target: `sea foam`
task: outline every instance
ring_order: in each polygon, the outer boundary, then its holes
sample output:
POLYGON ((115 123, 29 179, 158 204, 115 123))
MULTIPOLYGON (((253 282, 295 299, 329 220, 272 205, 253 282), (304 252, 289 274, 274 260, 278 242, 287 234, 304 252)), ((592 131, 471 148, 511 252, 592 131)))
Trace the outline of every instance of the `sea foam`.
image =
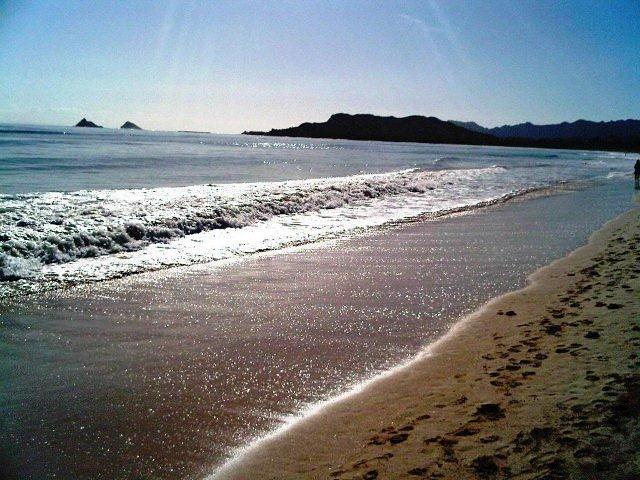
POLYGON ((501 177, 502 167, 440 171, 404 170, 390 173, 282 182, 209 185, 170 188, 34 193, 0 197, 0 224, 2 228, 0 263, 0 281, 11 282, 22 279, 30 280, 63 278, 80 282, 87 274, 88 265, 100 266, 101 275, 89 274, 90 279, 105 278, 166 266, 197 263, 316 239, 330 234, 485 201, 516 191, 522 185, 501 177), (152 260, 157 251, 162 251, 160 260, 152 260), (117 263, 128 264, 126 268, 114 268, 117 263))

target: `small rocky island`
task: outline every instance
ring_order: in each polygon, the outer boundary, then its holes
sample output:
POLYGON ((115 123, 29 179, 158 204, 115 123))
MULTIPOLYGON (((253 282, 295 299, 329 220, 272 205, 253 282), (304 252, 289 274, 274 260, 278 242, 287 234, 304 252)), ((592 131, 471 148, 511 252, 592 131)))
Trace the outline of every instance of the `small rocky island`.
POLYGON ((91 121, 89 121, 85 118, 84 118, 74 126, 79 127, 98 128, 103 128, 102 126, 98 125, 91 121))
POLYGON ((143 129, 132 122, 128 121, 127 121, 119 128, 124 129, 128 129, 141 130, 143 129))

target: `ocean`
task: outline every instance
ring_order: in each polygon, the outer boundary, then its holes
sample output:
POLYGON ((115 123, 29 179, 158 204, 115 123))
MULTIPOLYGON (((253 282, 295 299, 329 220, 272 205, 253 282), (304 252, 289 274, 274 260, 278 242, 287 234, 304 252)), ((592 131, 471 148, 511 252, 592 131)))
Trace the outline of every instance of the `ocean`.
POLYGON ((320 140, 183 133, 142 132, 3 125, 0 136, 0 477, 8 479, 207 479, 229 460, 241 461, 245 449, 259 448, 259 440, 296 422, 331 399, 408 360, 449 330, 459 319, 497 295, 524 286, 528 274, 584 243, 592 231, 635 204, 631 173, 635 158, 617 153, 320 140))
POLYGON ((623 154, 594 152, 303 139, 101 129, 0 125, 0 293, 9 294, 110 279, 141 272, 242 257, 257 252, 310 242, 410 218, 476 208, 544 188, 558 188, 570 182, 595 182, 629 174, 633 161, 623 154))

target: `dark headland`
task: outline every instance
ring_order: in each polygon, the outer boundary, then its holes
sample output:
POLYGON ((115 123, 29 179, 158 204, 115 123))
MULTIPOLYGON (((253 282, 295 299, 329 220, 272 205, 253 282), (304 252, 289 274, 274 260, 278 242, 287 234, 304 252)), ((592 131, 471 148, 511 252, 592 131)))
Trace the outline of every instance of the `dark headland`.
POLYGON ((128 121, 127 121, 119 128, 122 129, 128 129, 141 130, 143 129, 132 122, 128 121))
POLYGON ((492 141, 493 137, 486 134, 469 130, 434 117, 412 116, 402 118, 377 116, 368 114, 357 114, 353 115, 342 113, 331 115, 328 121, 319 123, 304 123, 296 127, 281 129, 273 129, 268 132, 243 132, 244 134, 299 137, 386 141, 405 142, 441 143, 482 144, 492 141))
POLYGON ((242 134, 256 135, 340 139, 428 143, 483 145, 548 148, 560 148, 594 150, 609 150, 635 152, 640 152, 640 120, 622 120, 610 122, 593 122, 581 120, 571 123, 564 123, 552 125, 534 125, 530 123, 492 128, 485 128, 473 122, 443 121, 435 117, 413 116, 399 118, 391 116, 385 117, 368 114, 352 114, 339 113, 331 116, 326 122, 312 123, 303 123, 299 126, 282 129, 273 129, 267 132, 246 131, 242 134))
POLYGON ((102 126, 98 125, 91 121, 89 121, 85 118, 83 118, 74 126, 78 127, 97 128, 103 128, 102 126))

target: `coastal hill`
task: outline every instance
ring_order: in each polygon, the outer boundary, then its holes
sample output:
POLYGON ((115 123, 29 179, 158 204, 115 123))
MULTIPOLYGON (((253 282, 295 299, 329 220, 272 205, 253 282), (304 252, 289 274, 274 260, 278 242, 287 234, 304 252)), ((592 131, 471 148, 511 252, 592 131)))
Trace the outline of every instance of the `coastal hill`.
POLYGON ((470 130, 503 138, 553 139, 591 139, 613 137, 623 138, 630 137, 640 137, 640 120, 629 119, 604 122, 595 122, 580 119, 574 122, 564 122, 557 124, 536 125, 529 122, 513 125, 504 125, 499 127, 489 128, 484 127, 474 122, 462 122, 453 120, 449 122, 470 130))
POLYGON ((472 121, 466 121, 468 122, 462 121, 450 120, 448 122, 469 130, 490 135, 494 135, 491 133, 491 128, 484 127, 472 121))
POLYGON ((473 122, 444 121, 435 117, 411 116, 402 118, 377 116, 369 114, 352 114, 339 113, 331 116, 326 122, 314 123, 303 123, 299 126, 281 129, 273 129, 267 132, 246 131, 242 134, 254 135, 383 141, 504 146, 596 150, 604 150, 640 152, 640 120, 623 120, 612 122, 591 122, 583 120, 555 125, 535 125, 528 123, 491 129, 485 128, 473 122))
POLYGON ((102 126, 98 125, 91 121, 89 121, 85 118, 83 118, 74 126, 78 127, 97 128, 103 128, 102 126))
POLYGON ((413 116, 401 118, 391 117, 382 117, 369 114, 357 114, 353 115, 342 113, 331 115, 327 122, 315 123, 304 123, 297 127, 281 129, 273 129, 268 132, 243 132, 243 134, 299 137, 389 141, 404 142, 439 143, 482 144, 491 141, 493 137, 485 134, 469 130, 433 117, 413 116))
POLYGON ((119 128, 122 129, 128 129, 141 130, 143 129, 132 122, 128 121, 127 121, 119 128))

